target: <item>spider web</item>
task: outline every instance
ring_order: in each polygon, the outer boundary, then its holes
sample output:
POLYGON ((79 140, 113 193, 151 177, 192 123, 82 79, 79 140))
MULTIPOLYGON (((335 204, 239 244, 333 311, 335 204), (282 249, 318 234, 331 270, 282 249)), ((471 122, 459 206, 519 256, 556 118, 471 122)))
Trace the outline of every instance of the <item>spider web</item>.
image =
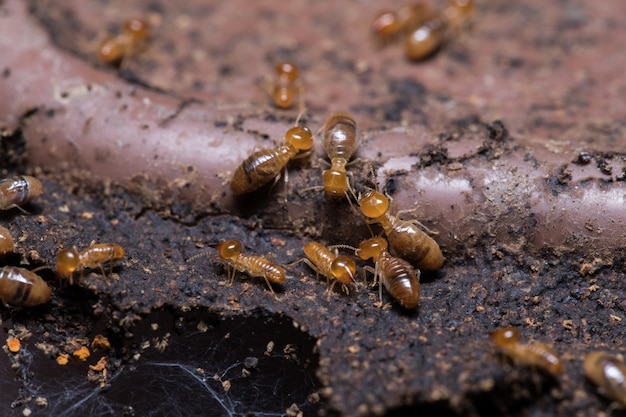
POLYGON ((117 355, 128 355, 135 358, 111 373, 103 388, 87 380, 88 365, 96 362, 98 355, 94 355, 85 363, 71 363, 62 367, 35 348, 32 339, 27 342, 28 347, 21 351, 21 385, 7 374, 6 360, 0 361, 0 372, 4 377, 0 383, 0 406, 15 416, 22 415, 26 407, 32 416, 45 415, 62 417, 83 416, 253 416, 269 417, 285 415, 287 409, 294 404, 308 416, 321 406, 306 400, 318 385, 314 375, 317 358, 313 352, 315 340, 294 328, 291 319, 281 316, 258 316, 220 319, 208 313, 199 311, 183 314, 162 310, 154 312, 132 328, 132 337, 125 339, 108 354, 109 361, 117 355), (38 407, 33 401, 38 397, 47 399, 47 407, 38 407), (17 392, 26 400, 15 401, 17 392), (269 352, 268 343, 275 347, 269 352))

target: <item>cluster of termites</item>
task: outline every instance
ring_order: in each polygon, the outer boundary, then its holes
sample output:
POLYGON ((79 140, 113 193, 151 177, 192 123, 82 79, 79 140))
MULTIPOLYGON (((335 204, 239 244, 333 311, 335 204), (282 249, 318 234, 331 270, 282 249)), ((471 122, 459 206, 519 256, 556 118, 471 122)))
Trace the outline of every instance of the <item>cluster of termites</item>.
MULTIPOLYGON (((6 305, 13 305, 30 307, 46 303, 51 299, 51 290, 45 280, 33 271, 14 266, 2 266, 0 270, 0 300, 6 305)), ((78 269, 82 275, 84 268, 100 268, 104 274, 102 265, 124 258, 124 251, 122 247, 116 244, 97 244, 93 241, 91 246, 80 252, 75 249, 64 249, 59 252, 57 262, 57 274, 60 279, 67 279, 72 285, 73 281, 73 273, 78 269)), ((7 210, 16 208, 28 214, 21 206, 28 203, 43 194, 43 185, 37 178, 30 176, 20 176, 16 177, 0 180, 0 210, 7 210)), ((0 257, 14 251, 15 244, 10 232, 6 227, 0 225, 0 257)))
MULTIPOLYGON (((321 128, 321 145, 330 160, 330 167, 322 172, 322 186, 329 198, 346 200, 359 210, 367 224, 379 224, 385 237, 377 236, 361 241, 357 249, 342 243, 331 247, 316 241, 307 242, 302 249, 305 257, 291 264, 302 261, 316 273, 327 279, 329 296, 337 283, 348 294, 350 285, 357 285, 357 265, 353 257, 339 254, 339 249, 350 249, 362 261, 373 260, 374 267, 365 266, 363 270, 373 273, 379 289, 379 297, 382 302, 382 286, 403 308, 412 309, 420 302, 420 270, 435 271, 442 267, 444 258, 437 242, 420 228, 417 220, 404 220, 391 213, 389 197, 374 188, 356 196, 346 167, 361 143, 355 118, 347 112, 335 112, 329 116, 321 128)), ((408 4, 394 10, 384 10, 376 16, 372 25, 373 34, 381 45, 403 41, 406 57, 414 62, 425 59, 437 52, 467 21, 475 7, 474 0, 450 0, 444 9, 433 9, 423 3, 408 4)), ((234 171, 229 187, 236 196, 250 193, 279 178, 291 160, 308 156, 314 145, 314 135, 310 129, 296 121, 296 125, 286 131, 282 145, 253 152, 234 171)), ((538 342, 522 342, 519 331, 511 326, 490 332, 494 344, 515 363, 525 365, 557 377, 563 373, 564 363, 551 345, 538 342)), ((287 278, 287 269, 263 256, 243 253, 242 243, 234 239, 208 245, 217 250, 219 258, 229 266, 228 279, 232 285, 237 271, 262 279, 274 295, 273 285, 283 285, 287 278)), ((3 266, 0 270, 0 300, 6 305, 34 306, 48 302, 52 293, 46 282, 33 271, 13 266, 3 266)), ((592 351, 584 358, 583 367, 585 376, 598 387, 599 392, 622 406, 626 406, 626 364, 623 358, 603 351, 592 351)), ((106 275, 103 266, 125 258, 125 250, 117 243, 93 243, 81 251, 76 248, 62 250, 57 254, 56 275, 72 284, 77 270, 81 279, 86 268, 98 268, 106 275)), ((144 47, 148 34, 148 25, 141 19, 129 19, 124 24, 122 33, 104 38, 97 53, 102 62, 123 68, 131 57, 144 47)), ((280 62, 275 67, 275 79, 266 89, 278 109, 291 109, 298 98, 303 111, 304 94, 298 67, 291 62, 280 62)), ((17 209, 43 193, 43 185, 35 177, 21 176, 0 181, 0 210, 17 209)), ((13 251, 15 246, 9 230, 0 225, 0 256, 13 251)))
POLYGON ((389 43, 404 40, 405 55, 409 60, 418 61, 428 58, 438 51, 450 38, 453 33, 462 27, 474 10, 475 6, 474 0, 450 0, 447 6, 443 9, 431 9, 427 4, 421 3, 407 4, 395 10, 386 10, 379 12, 372 24, 372 32, 377 42, 384 46, 389 43))
MULTIPOLYGON (((495 329, 490 335, 496 346, 515 363, 527 366, 545 373, 555 378, 562 374, 564 370, 564 362, 551 345, 539 342, 522 342, 520 333, 514 326, 495 329)), ((613 401, 615 407, 626 407, 626 363, 621 355, 614 355, 605 351, 592 351, 587 354, 583 362, 583 370, 586 377, 598 387, 598 392, 613 401)))
MULTIPOLYGON (((0 270, 0 300, 6 305, 34 306, 45 303, 50 299, 51 291, 46 282, 37 274, 24 268, 13 266, 2 266, 0 270)), ((43 192, 43 184, 37 179, 30 176, 19 176, 0 180, 0 210, 9 210, 15 208, 27 213, 21 206, 40 196, 43 192)), ((14 250, 15 244, 10 232, 7 228, 0 226, 0 257, 14 250)))
MULTIPOLYGON (((236 271, 244 272, 251 276, 263 278, 270 291, 275 295, 272 285, 282 285, 287 280, 287 269, 302 261, 317 274, 326 278, 328 284, 327 293, 329 297, 337 283, 347 295, 351 285, 358 286, 356 261, 353 257, 338 253, 340 249, 350 249, 359 260, 373 262, 373 267, 365 266, 363 271, 373 273, 382 305, 382 287, 405 309, 413 309, 420 303, 420 270, 435 271, 443 267, 444 257, 436 241, 423 230, 417 220, 403 220, 390 211, 390 198, 375 188, 356 195, 347 167, 361 142, 355 118, 347 112, 335 112, 329 116, 320 129, 321 137, 320 145, 330 160, 330 167, 322 172, 322 183, 326 195, 333 199, 346 199, 353 209, 357 207, 366 224, 378 224, 384 236, 375 236, 360 242, 357 249, 346 244, 328 245, 315 241, 307 242, 303 248, 304 257, 284 267, 263 256, 242 253, 242 242, 231 240, 210 245, 217 250, 219 256, 229 267, 228 278, 232 285, 236 271)), ((279 178, 291 159, 309 156, 314 144, 314 136, 308 127, 299 125, 297 120, 295 125, 286 132, 283 144, 275 148, 255 151, 236 168, 230 182, 231 189, 236 196, 252 192, 279 178)), ((496 346, 515 363, 527 366, 556 378, 564 372, 564 362, 551 345, 538 342, 523 342, 517 328, 508 327, 495 330, 490 335, 496 346)), ((626 405, 626 365, 621 358, 605 352, 591 352, 584 361, 584 374, 599 387, 599 392, 620 404, 626 405)), ((447 25, 455 25, 474 8, 472 2, 453 1, 446 12, 447 25)), ((287 90, 294 78, 285 78, 276 84, 276 92, 282 89, 285 96, 293 98, 294 92, 287 90)), ((289 68, 289 73, 298 73, 295 65, 282 63, 277 68, 289 68)), ((288 108, 279 97, 277 92, 274 96, 275 105, 280 108, 288 108)))
MULTIPOLYGON (((388 197, 378 191, 370 190, 359 197, 355 194, 347 168, 360 143, 359 131, 354 117, 346 112, 336 112, 330 115, 319 130, 321 134, 321 147, 326 153, 330 161, 330 167, 323 171, 321 180, 326 194, 334 200, 346 199, 354 210, 357 206, 366 224, 379 223, 386 238, 377 237, 361 242, 359 249, 343 244, 328 246, 318 242, 307 242, 303 248, 304 258, 292 263, 288 267, 301 261, 305 263, 318 275, 322 275, 330 282, 328 294, 338 282, 345 293, 349 293, 349 285, 358 285, 355 259, 339 253, 339 249, 349 249, 363 261, 372 260, 375 266, 363 269, 374 273, 374 281, 386 289, 403 308, 412 309, 418 305, 420 296, 420 269, 435 271, 443 265, 444 258, 436 241, 419 228, 416 220, 402 220, 390 212, 390 202, 388 197)), ((235 169, 230 182, 231 191, 238 196, 255 191, 269 183, 277 181, 291 160, 309 156, 314 146, 314 135, 309 127, 299 124, 299 116, 294 126, 286 131, 283 144, 274 148, 263 148, 252 153, 235 169)), ((229 267, 229 282, 233 281, 235 271, 245 272, 252 276, 263 278, 273 294, 272 284, 282 284, 286 279, 286 272, 282 267, 262 256, 244 254, 240 241, 230 240, 210 246, 218 250, 218 255, 229 267)), ((273 97, 277 107, 284 108, 284 102, 293 102, 298 71, 297 65, 290 63, 281 63, 276 66, 278 75, 273 97)))

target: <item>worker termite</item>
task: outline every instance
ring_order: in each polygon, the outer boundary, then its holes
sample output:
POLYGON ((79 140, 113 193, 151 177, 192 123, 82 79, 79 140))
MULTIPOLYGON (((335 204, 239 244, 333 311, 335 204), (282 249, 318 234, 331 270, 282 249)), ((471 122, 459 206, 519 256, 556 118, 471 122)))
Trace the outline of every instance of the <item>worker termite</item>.
POLYGON ((444 14, 438 11, 432 11, 416 25, 410 31, 405 43, 405 54, 408 59, 414 61, 419 61, 429 57, 435 53, 442 46, 446 39, 448 27, 448 22, 444 14))
POLYGON ((20 176, 16 177, 0 180, 0 210, 7 210, 15 207, 26 213, 20 206, 42 195, 43 191, 43 185, 39 180, 31 176, 20 176))
POLYGON ((330 196, 336 198, 340 198, 347 195, 348 191, 352 191, 346 172, 346 166, 349 160, 359 145, 359 140, 357 126, 356 122, 350 114, 343 112, 336 112, 329 117, 322 128, 323 136, 323 141, 322 145, 331 162, 331 168, 323 172, 323 182, 326 193, 330 196))
POLYGON ((388 243, 384 238, 378 237, 374 237, 361 242, 357 254, 363 261, 372 258, 375 263, 375 276, 378 280, 379 284, 379 294, 382 303, 382 288, 380 284, 384 285, 388 292, 405 308, 410 309, 414 307, 418 304, 420 297, 420 271, 415 269, 407 262, 402 259, 392 256, 388 251, 388 243))
POLYGON ((115 261, 123 259, 125 255, 125 251, 123 247, 117 244, 111 243, 96 243, 92 241, 91 245, 87 248, 80 252, 75 248, 61 250, 57 257, 57 276, 64 278, 68 278, 70 285, 73 284, 73 273, 79 268, 81 279, 85 268, 100 268, 103 275, 106 275, 103 269, 103 265, 107 262, 111 264, 115 261))
POLYGON ((0 255, 10 252, 14 251, 14 242, 9 230, 2 226, 0 226, 0 255))
POLYGON ((106 37, 102 42, 98 51, 99 59, 103 62, 110 65, 123 67, 129 58, 141 49, 144 45, 149 33, 148 25, 145 21, 135 18, 130 18, 124 24, 123 33, 119 35, 106 37))
POLYGON ((292 107, 297 96, 300 96, 300 111, 304 107, 301 82, 299 78, 299 70, 297 66, 290 62, 281 62, 275 65, 275 71, 277 77, 272 89, 272 97, 275 106, 281 109, 288 109, 292 107))
POLYGON ((253 153, 246 159, 242 163, 234 172, 230 185, 231 189, 235 194, 240 195, 254 191, 278 177, 282 170, 286 167, 287 163, 302 151, 309 151, 313 146, 313 135, 309 128, 305 126, 296 125, 285 132, 285 144, 275 148, 264 148, 253 153))
MULTIPOLYGON (((217 244, 207 245, 217 250, 221 259, 225 261, 230 268, 228 276, 230 284, 232 285, 236 271, 244 272, 253 277, 263 278, 271 292, 275 294, 273 289, 270 283, 281 284, 286 280, 286 273, 285 269, 261 256, 253 255, 249 255, 242 253, 242 245, 240 241, 236 240, 228 240, 217 244)), ((206 254, 194 255, 190 260, 195 258, 206 254)))
POLYGON ((44 280, 38 275, 28 270, 22 268, 11 266, 5 266, 0 271, 0 300, 5 304, 16 305, 30 307, 45 303, 50 301, 51 293, 50 289, 44 280))
POLYGON ((402 220, 389 213, 389 199, 383 194, 374 190, 369 190, 358 199, 361 211, 368 219, 381 225, 391 246, 398 256, 408 261, 419 269, 428 270, 437 270, 443 265, 444 259, 438 244, 417 226, 417 220, 402 220))
POLYGON ((563 372, 563 364, 560 358, 551 346, 541 343, 536 342, 530 343, 522 343, 519 341, 520 337, 519 331, 513 327, 504 327, 491 332, 490 335, 497 347, 503 350, 506 355, 510 357, 513 361, 544 370, 554 376, 557 376, 563 372))
POLYGON ((411 4, 403 6, 395 11, 383 11, 375 17, 372 27, 374 35, 378 41, 384 44, 397 39, 401 36, 405 37, 405 55, 410 60, 417 61, 422 60, 432 55, 441 47, 450 35, 450 29, 458 29, 466 22, 468 17, 473 11, 475 7, 475 0, 450 0, 443 10, 432 10, 422 3, 411 4))
POLYGON ((598 391, 603 395, 610 399, 614 400, 622 406, 626 406, 626 365, 620 357, 601 351, 594 351, 587 354, 583 362, 583 366, 586 377, 598 386, 598 391))
POLYGON ((334 279, 333 283, 329 286, 328 291, 330 293, 337 282, 340 282, 344 291, 348 293, 347 285, 351 282, 355 282, 356 264, 352 258, 343 255, 339 255, 321 243, 315 242, 309 242, 304 246, 303 251, 308 259, 302 259, 306 264, 317 273, 325 276, 327 280, 334 279))
POLYGON ((372 32, 374 36, 383 46, 388 42, 396 40, 399 35, 406 34, 409 29, 417 24, 422 17, 429 12, 427 5, 421 3, 409 4, 402 6, 395 11, 389 10, 385 10, 378 13, 373 22, 372 27, 372 32))

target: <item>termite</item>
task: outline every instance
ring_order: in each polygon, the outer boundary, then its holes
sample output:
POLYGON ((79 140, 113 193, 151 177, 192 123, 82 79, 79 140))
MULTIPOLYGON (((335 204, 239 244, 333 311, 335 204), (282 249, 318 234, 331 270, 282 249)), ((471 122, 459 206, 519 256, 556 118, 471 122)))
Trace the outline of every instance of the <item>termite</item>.
POLYGON ((362 214, 373 222, 379 223, 383 229, 391 246, 399 257, 408 261, 419 269, 426 270, 437 270, 443 265, 444 259, 438 244, 417 226, 417 220, 402 220, 389 213, 389 199, 383 194, 374 190, 369 190, 358 199, 359 204, 362 214))
POLYGON ((614 400, 622 406, 626 406, 626 365, 620 357, 601 351, 593 351, 588 353, 584 360, 583 366, 586 377, 598 386, 598 391, 603 395, 610 399, 614 400))
POLYGON ((20 206, 27 203, 43 194, 43 185, 39 180, 31 176, 20 176, 16 177, 0 180, 0 210, 8 210, 15 207, 26 213, 20 206))
POLYGON ((148 24, 143 20, 135 18, 130 18, 124 24, 123 33, 116 36, 109 36, 102 41, 98 53, 100 60, 107 64, 117 66, 124 66, 125 61, 142 48, 148 36, 148 24))
POLYGON ((450 36, 451 29, 457 30, 465 23, 469 15, 474 11, 475 5, 474 0, 450 0, 444 9, 431 10, 423 3, 419 3, 406 5, 394 11, 387 10, 380 13, 375 17, 372 27, 374 35, 382 45, 397 39, 401 36, 405 37, 405 54, 408 59, 414 61, 420 61, 434 54, 446 41, 450 36))
POLYGON ((345 112, 334 112, 326 121, 322 128, 323 136, 323 140, 322 145, 331 162, 331 168, 323 172, 323 182, 326 193, 330 196, 336 198, 340 198, 347 195, 348 191, 352 191, 346 172, 346 166, 351 157, 356 150, 360 142, 356 122, 352 116, 345 112))
POLYGON ((273 86, 272 97, 275 106, 281 109, 288 109, 292 107, 295 100, 298 95, 302 95, 301 88, 302 90, 301 82, 299 78, 299 71, 298 66, 290 62, 281 62, 275 65, 276 76, 277 76, 273 86))
POLYGON ((392 256, 388 251, 388 243, 383 237, 374 237, 361 242, 356 254, 363 260, 372 259, 375 263, 375 276, 378 280, 379 284, 379 295, 382 303, 382 288, 380 282, 394 298, 405 308, 410 309, 415 307, 419 303, 420 295, 420 271, 413 268, 409 263, 402 259, 392 256))
MULTIPOLYGON (((226 261, 227 265, 232 269, 229 272, 229 279, 231 286, 234 280, 235 271, 244 272, 253 277, 263 278, 271 291, 275 296, 271 283, 278 284, 282 284, 286 278, 286 273, 285 269, 278 265, 261 256, 253 255, 249 255, 242 253, 242 245, 240 241, 236 240, 228 240, 217 244, 207 245, 217 250, 222 260, 226 261)), ((203 256, 204 254, 193 256, 191 260, 197 256, 203 256)))
POLYGON ((14 242, 9 230, 4 227, 0 225, 0 255, 14 251, 14 242))
POLYGON ((372 24, 372 32, 377 41, 383 46, 388 43, 397 39, 399 35, 406 34, 409 29, 417 24, 428 11, 428 7, 422 3, 404 5, 396 10, 385 10, 378 13, 372 24))
POLYGON ((408 59, 414 61, 419 61, 429 57, 439 50, 446 40, 449 24, 444 14, 438 11, 432 11, 416 25, 411 29, 406 39, 405 46, 405 54, 408 59))
POLYGON ((264 148, 253 153, 235 170, 230 186, 234 194, 240 195, 254 191, 278 177, 289 161, 302 151, 309 151, 313 146, 313 137, 312 133, 308 127, 298 125, 289 129, 285 134, 285 144, 275 148, 264 148))
POLYGON ((50 289, 44 280, 38 275, 28 270, 22 268, 11 266, 5 266, 0 271, 0 300, 5 304, 16 305, 30 307, 45 303, 50 300, 51 294, 50 289))
POLYGON ((347 285, 351 282, 355 282, 356 264, 354 260, 348 256, 340 255, 334 252, 326 246, 317 242, 309 242, 302 248, 307 258, 302 260, 318 274, 325 276, 327 280, 334 279, 333 283, 329 287, 328 292, 330 293, 337 282, 340 282, 344 291, 348 293, 347 285))
POLYGON ((505 354, 515 361, 529 366, 541 369, 555 376, 557 376, 563 372, 563 362, 551 346, 541 343, 536 342, 530 343, 520 343, 520 333, 515 327, 505 327, 499 328, 489 334, 498 348, 503 350, 505 354))
POLYGON ((93 241, 89 247, 79 252, 76 248, 61 250, 57 257, 57 276, 69 279, 70 285, 73 284, 73 275, 76 270, 80 270, 80 276, 81 280, 85 268, 100 268, 103 275, 106 275, 103 269, 104 263, 110 263, 112 269, 112 262, 123 259, 125 255, 125 251, 123 247, 114 243, 96 243, 93 241))

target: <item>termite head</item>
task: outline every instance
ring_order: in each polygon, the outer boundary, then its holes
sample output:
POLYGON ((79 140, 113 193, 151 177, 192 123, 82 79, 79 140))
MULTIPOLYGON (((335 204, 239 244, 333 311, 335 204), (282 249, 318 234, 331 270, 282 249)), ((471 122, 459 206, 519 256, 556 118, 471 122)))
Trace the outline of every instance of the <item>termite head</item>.
POLYGON ((343 255, 339 255, 333 260, 331 264, 331 272, 334 278, 343 284, 347 284, 351 282, 355 282, 356 266, 356 262, 351 258, 343 255))
POLYGON ((276 65, 275 69, 280 81, 284 83, 292 83, 298 79, 299 73, 298 67, 296 65, 289 62, 281 62, 276 65))
POLYGON ((359 204, 361 211, 366 217, 371 218, 376 218, 381 216, 385 214, 389 208, 389 199, 383 194, 379 192, 374 190, 370 190, 363 194, 359 200, 359 204))
POLYGON ((372 24, 372 33, 377 37, 384 39, 389 38, 398 33, 401 29, 396 14, 392 11, 386 10, 380 12, 375 18, 372 24))
POLYGON ((23 176, 23 179, 27 182, 28 186, 28 200, 32 200, 42 195, 44 191, 42 182, 35 177, 29 176, 23 176))
POLYGON ((323 181, 325 192, 330 196, 334 198, 342 198, 349 191, 350 187, 347 176, 345 170, 340 170, 332 168, 323 172, 323 181))
POLYGON ((475 7, 475 0, 450 0, 448 6, 444 9, 444 13, 446 17, 450 23, 453 27, 457 27, 461 26, 464 20, 474 11, 475 7))
POLYGON ((221 258, 231 260, 235 260, 242 251, 242 245, 240 241, 234 240, 230 240, 216 244, 208 245, 211 247, 217 249, 221 258))
POLYGON ((388 246, 388 242, 384 238, 380 237, 374 237, 369 239, 362 241, 357 252, 357 256, 359 256, 362 260, 366 260, 372 258, 377 259, 383 252, 387 251, 388 246))
POLYGON ((78 269, 79 261, 79 255, 77 249, 64 249, 59 252, 57 259, 57 268, 56 272, 58 277, 69 277, 78 269))
POLYGON ((134 41, 139 42, 143 41, 147 38, 149 29, 148 24, 144 21, 140 19, 136 18, 129 18, 124 24, 124 33, 129 36, 131 36, 134 41))
POLYGON ((490 336, 498 347, 503 348, 509 347, 513 345, 518 341, 520 337, 520 333, 516 328, 512 327, 506 327, 502 328, 498 328, 489 334, 490 336))
POLYGON ((313 147, 313 136, 311 131, 308 127, 304 126, 294 126, 288 130, 285 134, 285 141, 295 148, 300 151, 304 151, 309 150, 313 147))

